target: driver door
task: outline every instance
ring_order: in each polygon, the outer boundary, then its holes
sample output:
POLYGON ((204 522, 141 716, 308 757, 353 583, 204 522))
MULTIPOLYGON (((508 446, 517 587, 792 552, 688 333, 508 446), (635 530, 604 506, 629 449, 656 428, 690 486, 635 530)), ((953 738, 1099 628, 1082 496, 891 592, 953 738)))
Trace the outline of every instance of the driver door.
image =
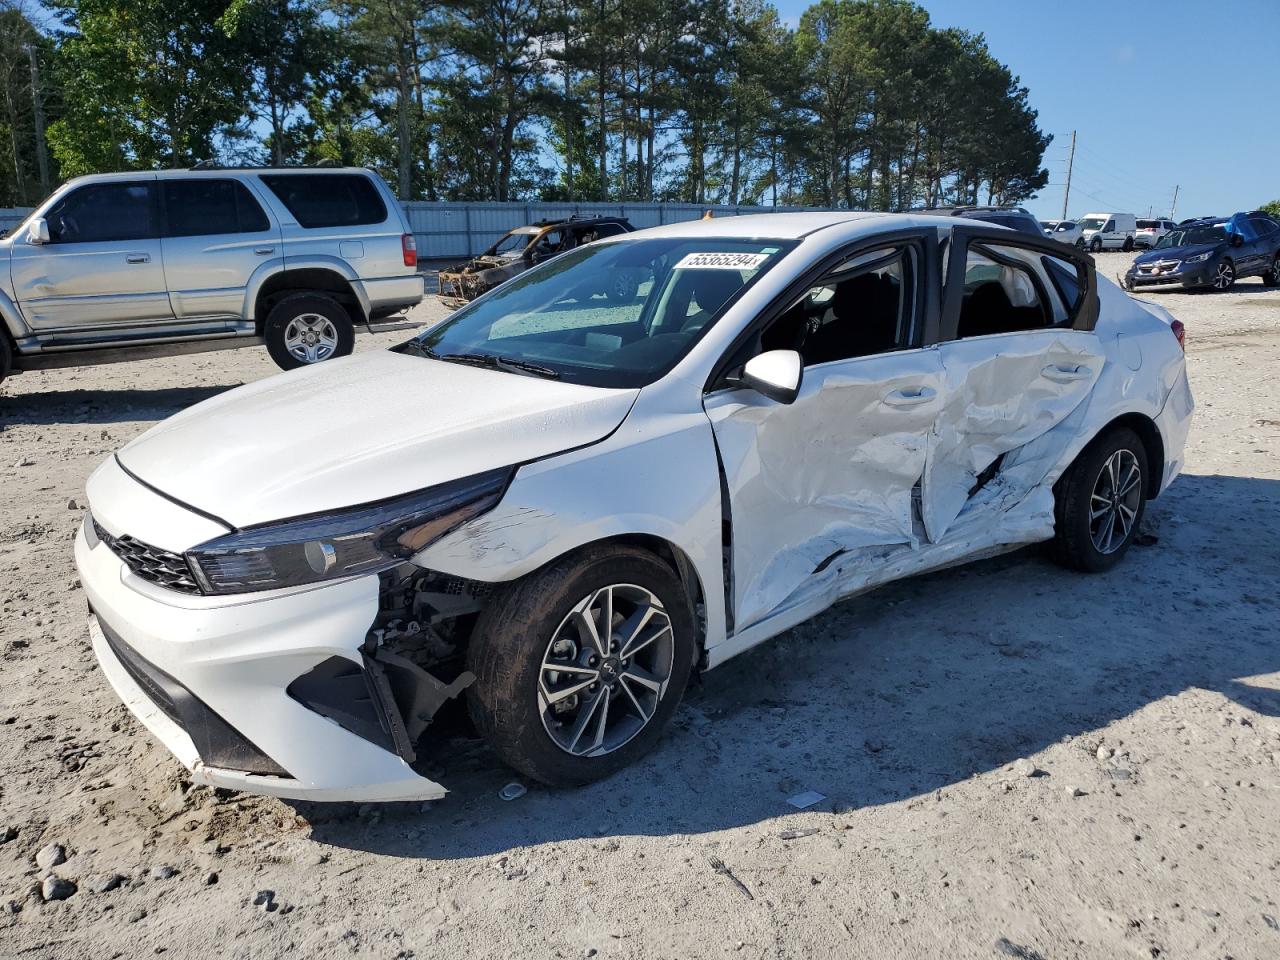
POLYGON ((872 248, 855 249, 806 282, 735 350, 723 379, 703 398, 721 460, 732 525, 731 607, 735 631, 741 631, 802 599, 804 587, 838 556, 852 551, 905 549, 919 540, 912 499, 926 462, 928 435, 944 399, 944 372, 936 349, 920 346, 934 299, 928 292, 936 281, 936 232, 913 232, 877 239, 872 248), (803 378, 796 401, 784 405, 738 385, 734 378, 744 362, 758 353, 779 349, 797 350, 803 358, 803 378))

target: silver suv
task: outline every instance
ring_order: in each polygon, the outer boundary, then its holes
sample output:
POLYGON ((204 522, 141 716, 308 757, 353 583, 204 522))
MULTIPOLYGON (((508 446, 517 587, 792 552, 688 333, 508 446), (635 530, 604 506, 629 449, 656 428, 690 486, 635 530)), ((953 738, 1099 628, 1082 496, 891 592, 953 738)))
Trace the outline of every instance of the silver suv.
POLYGON ((0 380, 10 371, 117 361, 265 343, 275 363, 287 370, 352 352, 355 328, 375 330, 412 326, 385 320, 424 298, 414 238, 404 213, 385 183, 372 171, 354 168, 198 168, 192 170, 94 175, 74 179, 58 189, 0 243, 0 380))

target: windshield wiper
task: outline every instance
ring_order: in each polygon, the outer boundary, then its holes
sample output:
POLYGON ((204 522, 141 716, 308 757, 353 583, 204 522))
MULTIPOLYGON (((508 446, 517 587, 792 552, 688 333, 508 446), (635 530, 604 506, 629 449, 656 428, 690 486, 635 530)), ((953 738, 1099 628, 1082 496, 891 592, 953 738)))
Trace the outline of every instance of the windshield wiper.
POLYGON ((434 359, 485 367, 494 369, 527 374, 549 379, 559 379, 560 373, 552 368, 521 359, 487 354, 446 354, 440 355, 430 354, 434 359))

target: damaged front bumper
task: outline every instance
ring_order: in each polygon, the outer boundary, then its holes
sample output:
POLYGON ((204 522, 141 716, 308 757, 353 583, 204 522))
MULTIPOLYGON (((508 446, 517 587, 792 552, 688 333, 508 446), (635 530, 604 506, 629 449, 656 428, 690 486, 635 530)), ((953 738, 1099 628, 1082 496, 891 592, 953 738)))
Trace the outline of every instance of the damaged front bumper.
POLYGON ((438 274, 438 299, 447 306, 457 307, 473 300, 521 272, 523 268, 522 261, 507 261, 483 258, 477 258, 442 269, 438 274))
POLYGON ((415 743, 440 706, 472 682, 468 673, 446 684, 408 659, 382 647, 372 626, 379 615, 381 583, 377 576, 359 577, 315 588, 217 599, 176 594, 139 580, 103 542, 91 545, 82 529, 75 542, 76 561, 91 609, 89 632, 102 672, 134 715, 189 769, 196 783, 288 798, 321 801, 398 801, 438 799, 448 790, 414 770, 415 743))

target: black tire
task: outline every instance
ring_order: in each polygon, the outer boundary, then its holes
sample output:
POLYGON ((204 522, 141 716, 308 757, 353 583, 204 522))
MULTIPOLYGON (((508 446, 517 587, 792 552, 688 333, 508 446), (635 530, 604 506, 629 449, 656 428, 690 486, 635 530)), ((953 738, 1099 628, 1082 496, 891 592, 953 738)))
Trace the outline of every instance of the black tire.
POLYGON ((3 329, 0 329, 0 384, 2 384, 12 370, 13 358, 13 351, 7 335, 3 329))
POLYGON ((1055 485, 1055 537, 1052 543, 1054 557, 1065 566, 1085 572, 1102 572, 1115 566, 1129 549, 1142 521, 1151 480, 1146 450, 1139 436, 1130 429, 1121 427, 1111 430, 1091 442, 1055 485), (1120 451, 1129 451, 1140 473, 1137 484, 1140 492, 1131 525, 1119 544, 1104 552, 1094 542, 1091 515, 1094 492, 1109 461, 1120 451))
POLYGON ((1262 275, 1263 283, 1268 287, 1273 287, 1280 286, 1280 252, 1274 258, 1267 272, 1262 275))
POLYGON ((265 321, 263 334, 271 359, 283 370, 290 370, 350 354, 354 347, 354 328, 347 310, 339 303, 327 295, 315 293, 300 293, 287 296, 273 307, 265 321), (310 361, 297 356, 289 350, 290 326, 308 316, 322 318, 328 324, 323 334, 326 340, 332 335, 332 345, 325 348, 324 355, 310 361))
POLYGON ((1085 249, 1085 243, 1083 237, 1079 237, 1081 238, 1077 238, 1074 244, 1075 248, 1082 251, 1085 249))
POLYGON ((639 277, 634 270, 617 270, 611 276, 606 287, 606 294, 609 300, 618 303, 628 303, 634 300, 638 291, 639 277))
POLYGON ((1102 252, 1103 247, 1101 238, 1095 236, 1090 243, 1090 251, 1096 254, 1102 252))
POLYGON ((1209 288, 1218 292, 1228 292, 1234 285, 1238 278, 1233 261, 1225 257, 1214 269, 1214 278, 1209 281, 1209 288), (1225 278, 1220 282, 1218 277, 1225 278))
POLYGON ((653 747, 671 721, 693 669, 696 646, 693 615, 685 589, 672 569, 649 553, 623 546, 604 546, 569 555, 499 591, 479 617, 468 648, 468 667, 478 678, 467 691, 468 710, 478 731, 506 763, 537 781, 553 786, 581 785, 608 776, 638 759, 653 747), (543 721, 538 692, 544 657, 561 624, 580 601, 603 587, 616 584, 632 584, 656 595, 669 616, 673 637, 671 671, 665 690, 642 729, 611 752, 592 757, 569 754, 554 741, 543 721))
POLYGON ((1132 251, 1134 248, 1134 240, 1127 237, 1122 246, 1122 250, 1127 253, 1132 251))

